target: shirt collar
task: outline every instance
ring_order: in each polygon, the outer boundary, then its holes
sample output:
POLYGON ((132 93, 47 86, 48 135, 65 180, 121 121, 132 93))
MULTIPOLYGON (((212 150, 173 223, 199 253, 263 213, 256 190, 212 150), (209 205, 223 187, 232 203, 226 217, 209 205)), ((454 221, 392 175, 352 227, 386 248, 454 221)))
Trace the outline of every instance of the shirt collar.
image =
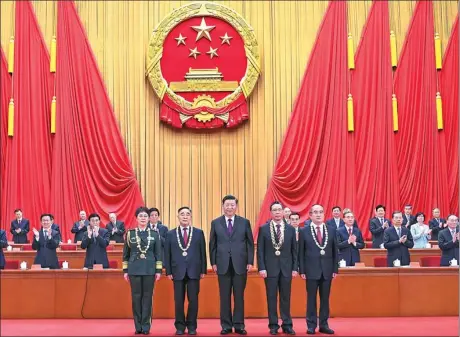
POLYGON ((232 224, 234 224, 235 216, 236 215, 233 216, 230 218, 226 216, 224 216, 225 218, 226 224, 228 224, 228 220, 231 219, 232 220, 232 224))

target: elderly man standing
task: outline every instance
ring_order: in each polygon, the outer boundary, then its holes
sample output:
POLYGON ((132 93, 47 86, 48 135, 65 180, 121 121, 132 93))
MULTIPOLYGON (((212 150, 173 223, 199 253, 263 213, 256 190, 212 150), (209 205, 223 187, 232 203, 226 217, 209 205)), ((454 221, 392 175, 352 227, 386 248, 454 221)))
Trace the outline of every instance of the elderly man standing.
POLYGON ((115 213, 110 213, 109 216, 110 222, 106 224, 106 229, 108 230, 110 237, 110 241, 114 241, 117 243, 124 243, 125 226, 124 222, 120 221, 117 220, 117 217, 115 213))

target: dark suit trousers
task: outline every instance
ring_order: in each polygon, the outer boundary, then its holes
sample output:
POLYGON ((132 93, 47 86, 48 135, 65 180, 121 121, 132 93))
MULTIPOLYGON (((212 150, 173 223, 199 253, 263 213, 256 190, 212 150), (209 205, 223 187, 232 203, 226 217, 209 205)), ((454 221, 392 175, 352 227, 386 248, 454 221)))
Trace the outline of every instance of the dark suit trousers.
POLYGON ((292 327, 292 318, 290 312, 291 285, 292 281, 291 277, 288 278, 283 276, 281 271, 277 277, 268 277, 264 279, 266 288, 267 303, 268 307, 269 329, 279 329, 278 319, 277 304, 278 292, 280 297, 280 312, 282 320, 282 328, 292 327))
POLYGON ((200 279, 190 279, 186 274, 183 280, 173 280, 174 288, 175 314, 175 326, 177 330, 184 331, 186 327, 190 330, 197 330, 198 301, 198 297, 200 285, 200 279), (187 294, 188 303, 187 318, 185 318, 184 308, 185 294, 186 292, 187 294))
POLYGON ((132 307, 133 315, 135 326, 136 331, 149 331, 151 326, 152 308, 152 300, 155 277, 154 275, 143 275, 145 276, 129 275, 130 282, 132 299, 132 307))
POLYGON ((319 327, 328 327, 329 309, 329 298, 332 280, 325 280, 322 275, 320 280, 309 280, 308 277, 306 282, 307 296, 307 315, 306 319, 308 328, 316 328, 317 324, 317 305, 316 294, 319 289, 320 304, 319 321, 319 327))
POLYGON ((219 290, 220 298, 220 320, 222 329, 243 329, 245 328, 244 321, 244 294, 247 278, 247 273, 240 275, 236 274, 232 264, 232 260, 230 257, 229 266, 227 272, 222 275, 218 275, 219 290), (231 297, 232 291, 233 290, 234 306, 233 317, 231 310, 231 297))

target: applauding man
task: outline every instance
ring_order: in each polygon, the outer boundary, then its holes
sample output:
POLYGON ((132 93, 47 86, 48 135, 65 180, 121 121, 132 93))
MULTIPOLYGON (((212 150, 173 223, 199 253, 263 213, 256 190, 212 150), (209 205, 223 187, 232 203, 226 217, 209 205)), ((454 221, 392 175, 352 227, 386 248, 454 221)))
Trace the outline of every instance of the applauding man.
POLYGON ((298 272, 296 232, 294 228, 283 221, 283 209, 280 202, 275 201, 271 204, 270 208, 272 219, 269 223, 262 226, 259 231, 257 243, 257 256, 259 273, 265 282, 268 310, 269 325, 270 335, 276 335, 279 329, 277 304, 278 292, 280 297, 280 310, 282 321, 282 327, 283 332, 290 335, 294 335, 293 324, 290 309, 291 288, 292 278, 297 276, 298 272))
POLYGON ((52 222, 52 214, 42 214, 41 219, 42 229, 39 231, 33 227, 34 239, 32 243, 32 248, 37 251, 35 259, 33 264, 40 264, 42 268, 59 269, 59 265, 56 250, 59 246, 61 239, 60 233, 56 231, 51 228, 52 222))
POLYGON ((203 230, 191 226, 191 209, 186 206, 179 208, 178 213, 179 226, 167 233, 164 250, 166 274, 173 282, 174 288, 175 314, 175 319, 176 335, 183 335, 186 327, 189 335, 195 335, 197 327, 198 303, 198 296, 200 288, 200 279, 203 278, 207 271, 206 246, 203 230), (187 293, 188 305, 187 317, 185 317, 184 309, 185 293, 187 293))
POLYGON ((86 249, 86 255, 84 267, 92 269, 94 264, 102 264, 104 268, 109 268, 109 264, 106 249, 109 244, 110 240, 110 234, 106 229, 100 228, 100 218, 98 214, 92 213, 89 217, 90 224, 87 230, 84 234, 81 246, 82 249, 86 249))

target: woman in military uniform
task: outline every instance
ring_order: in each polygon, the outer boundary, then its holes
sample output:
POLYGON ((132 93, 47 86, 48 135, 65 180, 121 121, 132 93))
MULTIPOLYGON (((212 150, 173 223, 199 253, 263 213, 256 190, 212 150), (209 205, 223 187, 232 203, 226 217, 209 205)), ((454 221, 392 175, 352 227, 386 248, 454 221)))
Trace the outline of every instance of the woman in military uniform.
POLYGON ((152 308, 152 299, 154 283, 160 279, 162 268, 162 263, 161 259, 162 253, 161 241, 158 233, 147 227, 149 219, 148 208, 142 206, 135 211, 138 227, 127 232, 123 252, 123 267, 124 277, 126 281, 130 282, 132 299, 132 308, 136 334, 149 334, 151 326, 152 308))

